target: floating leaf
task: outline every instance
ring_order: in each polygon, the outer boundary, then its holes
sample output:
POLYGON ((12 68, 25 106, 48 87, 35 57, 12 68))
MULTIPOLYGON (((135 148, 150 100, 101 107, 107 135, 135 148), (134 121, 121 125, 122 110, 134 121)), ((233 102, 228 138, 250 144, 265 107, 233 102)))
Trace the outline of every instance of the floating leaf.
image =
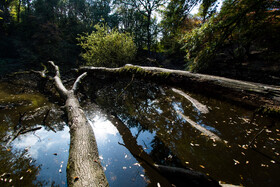
POLYGON ((126 170, 127 168, 128 167, 123 167, 123 170, 126 170))
POLYGON ((62 171, 63 170, 59 169, 59 173, 62 173, 62 171))
POLYGON ((58 154, 57 153, 53 153, 53 155, 57 156, 58 154))
POLYGON ((79 177, 77 176, 74 177, 74 182, 78 181, 79 179, 79 177))
POLYGON ((157 187, 161 187, 160 183, 157 183, 157 187))
POLYGON ((198 165, 202 168, 204 168, 206 167, 202 165, 198 165))
POLYGON ((184 162, 187 164, 189 164, 189 162, 184 162))
POLYGON ((135 163, 132 165, 139 166, 140 168, 140 164, 139 163, 135 163))
POLYGON ((20 176, 20 180, 23 180, 23 175, 21 178, 20 176))
POLYGON ((234 165, 240 164, 241 163, 237 160, 233 159, 235 163, 234 165))

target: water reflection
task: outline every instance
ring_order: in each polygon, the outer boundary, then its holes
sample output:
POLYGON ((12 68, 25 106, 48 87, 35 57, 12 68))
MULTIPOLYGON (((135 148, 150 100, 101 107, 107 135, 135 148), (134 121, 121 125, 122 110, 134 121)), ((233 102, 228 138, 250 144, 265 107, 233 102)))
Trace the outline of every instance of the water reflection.
POLYGON ((274 186, 280 182, 276 173, 280 173, 280 168, 276 161, 279 157, 280 147, 278 143, 280 139, 279 126, 265 133, 255 142, 255 146, 260 150, 270 156, 273 159, 268 159, 261 154, 256 153, 254 150, 246 148, 246 146, 263 125, 270 123, 270 119, 259 116, 250 124, 250 118, 253 114, 252 111, 218 100, 195 94, 190 95, 205 105, 211 110, 208 114, 202 114, 197 111, 189 101, 179 95, 172 92, 171 88, 167 87, 160 87, 154 84, 136 80, 128 87, 126 87, 129 81, 124 80, 120 80, 116 82, 111 81, 111 84, 107 82, 105 87, 101 85, 92 93, 88 92, 87 95, 94 95, 93 101, 104 108, 111 112, 121 120, 128 128, 137 141, 156 163, 167 165, 182 167, 190 167, 209 175, 218 180, 224 181, 228 183, 238 184, 242 184, 246 186, 258 186, 267 185, 274 186), (227 141, 227 144, 211 141, 191 126, 177 114, 177 110, 187 116, 198 124, 218 135, 222 139, 227 141))
POLYGON ((102 166, 103 166, 104 170, 110 186, 146 186, 148 183, 148 179, 143 175, 145 174, 144 169, 128 150, 123 145, 123 141, 116 127, 108 120, 107 116, 103 113, 93 104, 88 106, 84 107, 86 111, 89 121, 93 128, 97 143, 102 166))
POLYGON ((62 122, 61 115, 63 112, 55 105, 48 102, 46 98, 32 90, 24 90, 29 88, 16 86, 12 84, 0 83, 0 140, 1 138, 0 147, 0 186, 67 186, 66 181, 66 167, 68 158, 69 140, 70 142, 69 128, 62 122), (16 134, 18 128, 21 128, 23 131, 33 129, 37 127, 41 127, 33 131, 25 133, 20 133, 16 134), (12 141, 9 140, 14 137, 16 138, 12 141), (47 113, 47 118, 43 121, 47 113))

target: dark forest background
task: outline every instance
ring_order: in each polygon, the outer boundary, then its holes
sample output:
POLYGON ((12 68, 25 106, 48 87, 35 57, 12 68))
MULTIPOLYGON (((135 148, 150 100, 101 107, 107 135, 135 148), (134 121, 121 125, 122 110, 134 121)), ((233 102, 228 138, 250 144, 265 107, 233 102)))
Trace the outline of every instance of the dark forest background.
POLYGON ((280 70, 279 60, 280 56, 280 17, 279 0, 227 0, 221 1, 211 0, 95 0, 0 0, 0 65, 2 74, 17 69, 32 68, 50 60, 54 61, 59 65, 68 68, 85 64, 85 60, 81 55, 85 50, 80 44, 79 37, 89 34, 96 29, 95 25, 103 24, 120 33, 129 33, 132 38, 137 50, 136 55, 131 63, 137 64, 189 70, 195 72, 199 72, 267 83, 280 84, 279 74, 280 70), (195 6, 199 6, 199 11, 196 15, 189 14, 195 6))

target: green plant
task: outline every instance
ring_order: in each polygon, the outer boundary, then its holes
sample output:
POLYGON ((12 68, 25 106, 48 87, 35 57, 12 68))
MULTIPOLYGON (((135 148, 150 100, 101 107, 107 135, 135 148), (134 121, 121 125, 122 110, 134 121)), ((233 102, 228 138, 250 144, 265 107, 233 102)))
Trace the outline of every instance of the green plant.
POLYGON ((136 52, 136 47, 131 36, 126 33, 121 33, 116 29, 110 29, 107 25, 101 24, 97 24, 95 27, 96 31, 93 31, 90 35, 82 36, 77 40, 81 41, 79 45, 85 50, 81 55, 86 62, 86 65, 100 66, 111 67, 117 67, 122 66, 127 63, 128 63, 134 59, 136 52))

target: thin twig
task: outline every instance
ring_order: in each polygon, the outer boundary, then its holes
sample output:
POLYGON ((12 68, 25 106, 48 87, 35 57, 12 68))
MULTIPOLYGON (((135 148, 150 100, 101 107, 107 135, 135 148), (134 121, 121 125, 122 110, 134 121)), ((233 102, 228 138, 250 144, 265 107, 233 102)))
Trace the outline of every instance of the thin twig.
POLYGON ((118 99, 126 90, 132 83, 134 79, 134 75, 135 76, 133 73, 132 78, 131 80, 128 84, 121 92, 116 98, 116 103, 118 99))

